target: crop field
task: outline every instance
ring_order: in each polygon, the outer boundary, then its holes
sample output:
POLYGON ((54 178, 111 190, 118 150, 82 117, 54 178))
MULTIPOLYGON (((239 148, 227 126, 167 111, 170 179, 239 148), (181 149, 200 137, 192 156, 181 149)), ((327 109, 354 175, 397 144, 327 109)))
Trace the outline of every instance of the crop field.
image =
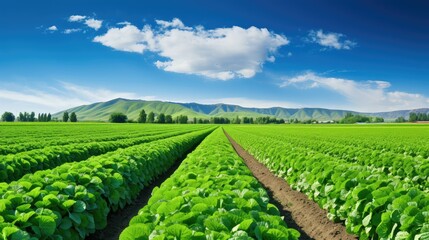
MULTIPOLYGON (((226 133, 247 152, 293 189, 316 203, 328 221, 339 223, 350 235, 360 239, 429 239, 429 125, 379 124, 367 125, 230 125, 221 127, 216 125, 182 124, 32 123, 1 123, 0 129, 0 230, 3 239, 97 239, 97 234, 111 227, 109 217, 112 213, 120 214, 134 203, 144 189, 154 187, 146 203, 138 207, 118 234, 120 240, 143 239, 315 239, 295 224, 290 224, 294 219, 273 196, 244 159, 227 138, 226 133), (154 186, 154 181, 170 170, 176 163, 179 167, 158 186, 154 186)), ((313 214, 304 210, 303 215, 313 214)))
POLYGON ((274 173, 284 179, 295 189, 306 194, 322 208, 327 210, 330 220, 344 222, 348 232, 355 234, 361 239, 429 239, 429 130, 428 126, 387 125, 365 126, 279 127, 275 126, 239 127, 227 127, 226 131, 245 149, 274 173))

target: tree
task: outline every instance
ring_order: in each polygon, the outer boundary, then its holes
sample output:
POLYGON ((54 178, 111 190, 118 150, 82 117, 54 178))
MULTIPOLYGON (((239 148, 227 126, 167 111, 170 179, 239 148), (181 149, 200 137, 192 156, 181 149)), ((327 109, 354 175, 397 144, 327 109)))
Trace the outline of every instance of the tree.
POLYGON ((67 122, 69 119, 69 115, 67 111, 66 110, 63 114, 63 122, 67 122))
POLYGON ((147 117, 147 122, 150 123, 154 123, 155 117, 154 113, 152 112, 150 112, 147 117))
POLYGON ((47 120, 48 122, 52 120, 52 117, 50 113, 48 113, 47 120))
POLYGON ((426 113, 418 113, 417 118, 418 121, 427 121, 428 119, 428 117, 426 113))
POLYGON ((186 124, 188 121, 188 117, 185 115, 180 115, 178 118, 178 122, 181 124, 186 124))
POLYGON ((146 123, 147 114, 146 114, 144 109, 142 109, 139 114, 138 121, 140 123, 146 123))
POLYGON ((24 115, 21 111, 19 114, 18 121, 24 121, 24 115))
POLYGON ((172 123, 173 121, 173 119, 171 115, 166 115, 165 118, 165 122, 168 123, 172 123))
POLYGON ((70 122, 77 122, 77 116, 75 112, 72 112, 70 116, 70 122))
POLYGON ((406 122, 406 119, 403 117, 402 116, 398 117, 395 121, 397 123, 401 123, 406 122))
POLYGON ((409 115, 409 122, 416 122, 418 120, 418 116, 417 113, 413 112, 412 111, 409 115))
POLYGON ((376 117, 372 119, 372 122, 377 123, 379 123, 384 122, 384 118, 380 117, 376 117))
POLYGON ((196 124, 197 122, 197 118, 195 116, 193 119, 193 123, 196 124))
POLYGON ((166 122, 165 115, 164 113, 160 113, 158 117, 158 123, 165 123, 166 122))
POLYGON ((234 124, 240 124, 241 122, 241 118, 240 120, 239 116, 236 116, 235 120, 234 118, 232 122, 234 124))
POLYGON ((30 122, 34 122, 36 118, 35 117, 35 112, 31 112, 29 120, 30 122))
POLYGON ((2 121, 7 122, 11 122, 15 121, 15 117, 13 113, 9 112, 4 112, 4 113, 1 118, 2 121))
POLYGON ((126 115, 122 113, 116 112, 117 113, 113 113, 110 115, 109 122, 114 123, 125 123, 127 121, 127 117, 126 115))

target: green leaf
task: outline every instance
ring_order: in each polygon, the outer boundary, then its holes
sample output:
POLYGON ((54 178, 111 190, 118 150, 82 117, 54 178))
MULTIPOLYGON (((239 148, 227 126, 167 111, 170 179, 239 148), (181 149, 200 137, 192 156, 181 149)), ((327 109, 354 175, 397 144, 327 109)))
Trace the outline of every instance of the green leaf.
POLYGON ((201 213, 205 213, 209 208, 209 206, 207 204, 203 203, 198 203, 194 205, 191 210, 193 212, 201 213))
POLYGON ((376 231, 377 233, 380 238, 387 238, 389 235, 391 226, 390 222, 383 221, 377 226, 376 231))
POLYGON ((11 235, 9 239, 12 240, 35 240, 35 239, 30 237, 29 233, 26 232, 22 230, 20 230, 16 232, 11 235))
POLYGON ((398 210, 394 210, 391 214, 391 218, 393 222, 398 223, 400 223, 400 220, 401 214, 398 210))
POLYGON ((221 223, 220 219, 219 219, 216 217, 208 217, 204 222, 205 227, 209 229, 210 230, 221 232, 222 231, 229 231, 229 230, 226 226, 221 223))
POLYGON ((366 227, 369 226, 372 216, 372 211, 370 214, 365 217, 362 221, 362 225, 366 227))
POLYGON ((120 235, 119 240, 147 240, 149 237, 152 231, 152 229, 145 224, 139 223, 135 224, 133 224, 126 228, 125 229, 120 235))
POLYGON ((56 228, 56 224, 55 219, 49 216, 37 216, 36 219, 38 221, 38 225, 43 235, 49 236, 50 235, 54 234, 56 228))
POLYGON ((256 222, 252 219, 247 219, 243 221, 238 225, 238 230, 242 230, 246 232, 253 232, 253 230, 256 226, 256 222))
POLYGON ((79 213, 69 213, 69 217, 71 220, 77 224, 81 224, 81 218, 79 213))
POLYGON ((289 234, 287 233, 285 233, 277 229, 269 229, 264 235, 263 233, 264 240, 289 240, 289 234))
POLYGON ((271 214, 272 215, 280 216, 280 213, 277 207, 274 205, 270 203, 268 203, 267 208, 267 213, 271 214))
POLYGON ((176 238, 174 239, 181 240, 192 239, 192 231, 185 226, 183 225, 178 224, 174 224, 166 228, 165 232, 168 236, 172 236, 176 238))
POLYGON ((73 206, 73 211, 79 213, 84 212, 86 208, 86 206, 85 202, 79 200, 75 202, 73 206))
POLYGON ((31 208, 31 204, 25 204, 18 206, 16 209, 20 212, 24 212, 29 209, 31 208))
POLYGON ((72 226, 72 222, 70 218, 66 217, 64 217, 61 222, 60 226, 58 226, 62 229, 66 230, 71 228, 72 226))
POLYGON ((9 226, 5 227, 2 230, 2 234, 4 239, 8 239, 10 235, 11 236, 14 233, 19 231, 19 228, 15 227, 7 227, 9 226))
POLYGON ((62 205, 65 209, 69 209, 74 205, 76 201, 74 200, 67 200, 63 202, 62 205))
POLYGON ((123 183, 123 179, 122 175, 118 173, 114 173, 113 178, 111 180, 111 187, 116 188, 120 187, 123 183))
POLYGON ((408 232, 400 231, 396 234, 395 239, 396 240, 405 240, 409 239, 410 235, 408 232))

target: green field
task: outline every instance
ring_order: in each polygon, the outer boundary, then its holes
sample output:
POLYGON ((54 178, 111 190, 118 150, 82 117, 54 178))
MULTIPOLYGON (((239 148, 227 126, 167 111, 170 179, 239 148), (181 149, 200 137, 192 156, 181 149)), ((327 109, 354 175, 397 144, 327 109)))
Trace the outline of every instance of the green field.
POLYGON ((358 235, 360 239, 429 239, 429 127, 425 125, 392 125, 354 125, 344 126, 340 125, 324 126, 290 126, 286 127, 270 126, 249 127, 245 126, 226 127, 226 131, 242 146, 277 175, 285 179, 293 188, 306 194, 328 212, 329 219, 344 222, 348 232, 358 235))
POLYGON ((182 161, 178 169, 159 187, 155 188, 148 202, 122 231, 121 240, 136 239, 299 239, 300 233, 286 224, 264 188, 253 175, 234 150, 224 134, 223 129, 239 144, 272 172, 327 210, 329 219, 343 223, 349 232, 363 239, 429 239, 429 126, 412 124, 334 125, 231 125, 224 126, 189 124, 165 124, 49 123, 0 123, 0 229, 3 239, 84 239, 97 231, 106 228, 109 214, 113 212, 121 213, 123 208, 133 203, 139 193, 177 162, 182 161))

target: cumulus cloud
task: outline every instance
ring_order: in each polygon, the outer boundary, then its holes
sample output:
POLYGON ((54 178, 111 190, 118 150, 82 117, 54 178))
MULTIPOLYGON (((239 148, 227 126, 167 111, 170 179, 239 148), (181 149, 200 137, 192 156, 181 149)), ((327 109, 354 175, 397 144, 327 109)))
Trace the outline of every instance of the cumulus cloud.
POLYGON ((185 26, 181 20, 177 18, 174 18, 172 21, 156 20, 156 23, 162 27, 163 28, 172 28, 187 29, 189 30, 193 29, 189 27, 185 27, 185 26))
POLYGON ((386 111, 419 108, 427 107, 429 103, 429 98, 421 94, 403 92, 399 91, 389 91, 391 84, 385 81, 358 81, 347 79, 320 76, 313 72, 309 72, 290 78, 283 78, 284 82, 279 87, 288 87, 293 86, 304 89, 324 88, 335 92, 343 96, 348 102, 353 110, 362 111, 386 111))
POLYGON ((103 35, 96 37, 92 40, 117 50, 143 54, 146 51, 153 52, 164 58, 153 63, 160 69, 171 72, 199 75, 220 80, 229 80, 233 78, 250 78, 262 70, 263 64, 267 61, 272 62, 276 61, 274 55, 279 48, 290 43, 285 36, 271 32, 264 28, 250 27, 246 29, 237 26, 207 30, 200 26, 196 27, 188 27, 176 18, 171 21, 156 20, 157 24, 155 28, 147 25, 140 29, 133 25, 129 24, 119 28, 111 28, 103 35))
POLYGON ((51 25, 48 29, 47 27, 47 30, 52 31, 57 31, 58 29, 54 24, 52 27, 51 25))
POLYGON ((79 22, 87 18, 85 17, 87 16, 77 15, 73 15, 69 17, 68 21, 71 22, 79 22))
POLYGON ((350 40, 341 40, 346 36, 344 35, 345 34, 329 32, 331 33, 324 33, 322 29, 317 31, 311 30, 309 34, 308 35, 308 40, 311 42, 317 43, 322 46, 328 48, 333 48, 339 50, 343 49, 348 50, 356 46, 356 43, 350 40))
POLYGON ((102 24, 103 21, 88 17, 89 16, 77 15, 71 15, 68 20, 70 22, 82 22, 87 26, 97 31, 101 28, 102 24))
POLYGON ((98 20, 91 18, 86 20, 85 19, 85 23, 88 27, 92 28, 97 31, 98 30, 101 28, 103 20, 102 22, 102 20, 98 20))
POLYGON ((141 30, 133 25, 127 25, 121 28, 113 28, 109 29, 107 33, 103 35, 95 37, 93 40, 94 41, 117 50, 129 52, 142 53, 146 50, 150 48, 154 48, 153 44, 154 40, 154 36, 152 31, 149 26, 141 30))

